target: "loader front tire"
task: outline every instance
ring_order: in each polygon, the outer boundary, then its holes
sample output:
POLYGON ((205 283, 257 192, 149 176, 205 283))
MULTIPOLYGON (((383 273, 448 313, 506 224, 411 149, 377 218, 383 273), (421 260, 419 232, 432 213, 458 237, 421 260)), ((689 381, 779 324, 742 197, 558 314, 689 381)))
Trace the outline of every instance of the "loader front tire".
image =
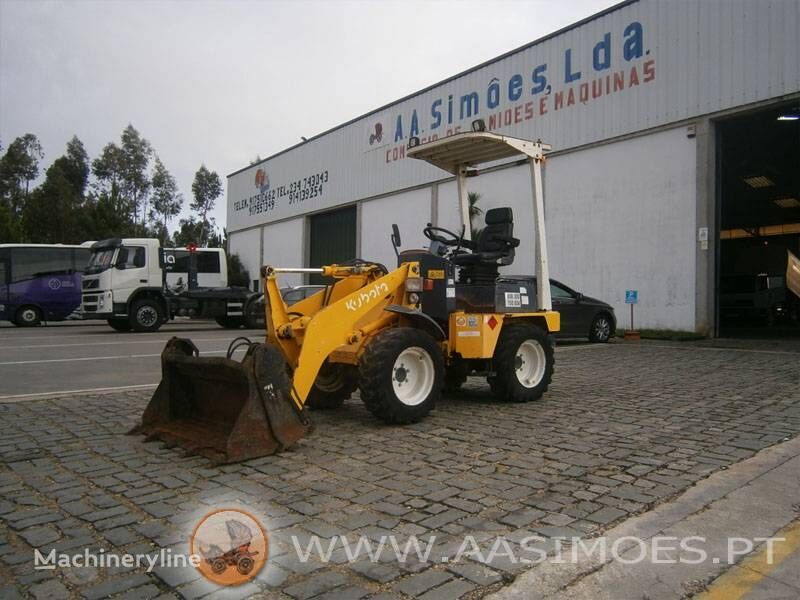
POLYGON ((367 346, 359 362, 359 387, 362 400, 369 411, 380 420, 392 424, 407 424, 417 422, 428 414, 442 394, 445 370, 442 350, 431 336, 422 330, 406 327, 400 327, 379 332, 367 346))
POLYGON ((554 346, 551 335, 533 323, 520 322, 508 324, 504 327, 497 344, 493 358, 493 366, 496 374, 487 379, 492 391, 499 401, 528 402, 539 399, 548 388, 554 369, 554 346))
POLYGON ((354 368, 349 365, 325 362, 320 370, 305 403, 311 408, 317 410, 332 410, 341 407, 345 400, 349 399, 352 394, 357 388, 357 376, 354 372, 354 368))

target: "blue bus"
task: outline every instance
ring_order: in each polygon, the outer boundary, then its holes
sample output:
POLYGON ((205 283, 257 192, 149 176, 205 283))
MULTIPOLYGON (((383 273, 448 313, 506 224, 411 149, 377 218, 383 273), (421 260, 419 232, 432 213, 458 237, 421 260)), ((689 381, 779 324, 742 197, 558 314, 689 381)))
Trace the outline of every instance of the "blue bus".
POLYGON ((83 246, 31 244, 0 244, 0 320, 9 321, 18 326, 35 326, 44 321, 63 321, 79 308, 81 300, 81 278, 89 259, 89 247, 83 246))

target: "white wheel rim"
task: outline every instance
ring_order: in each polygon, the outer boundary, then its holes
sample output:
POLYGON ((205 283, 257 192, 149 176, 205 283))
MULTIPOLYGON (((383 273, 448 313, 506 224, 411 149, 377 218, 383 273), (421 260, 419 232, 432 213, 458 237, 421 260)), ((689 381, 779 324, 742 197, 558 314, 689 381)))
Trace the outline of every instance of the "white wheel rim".
POLYGON ((435 371, 433 361, 428 352, 419 347, 409 347, 401 352, 394 364, 392 370, 392 384, 394 392, 399 401, 408 406, 416 406, 423 402, 429 395, 433 387, 435 371))
POLYGON ((36 318, 36 314, 34 310, 30 309, 25 309, 22 313, 22 317, 23 321, 28 323, 33 322, 36 318))
POLYGON ((517 378, 520 384, 526 388, 534 388, 542 381, 545 372, 546 360, 544 349, 538 341, 530 339, 523 342, 518 349, 515 358, 515 370, 517 378))

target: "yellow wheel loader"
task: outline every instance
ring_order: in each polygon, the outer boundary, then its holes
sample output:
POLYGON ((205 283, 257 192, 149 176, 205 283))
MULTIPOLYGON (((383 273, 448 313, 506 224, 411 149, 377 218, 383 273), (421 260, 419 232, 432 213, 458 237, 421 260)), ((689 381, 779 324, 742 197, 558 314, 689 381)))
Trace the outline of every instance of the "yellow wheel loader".
POLYGON ((162 353, 163 379, 134 431, 222 462, 233 462, 279 452, 306 434, 311 426, 306 408, 336 408, 357 388, 367 409, 382 422, 401 425, 415 422, 428 415, 445 387, 457 388, 469 374, 485 375, 493 392, 501 400, 520 402, 536 400, 548 389, 554 366, 552 333, 559 330, 559 316, 551 306, 543 211, 541 168, 548 145, 486 132, 481 120, 473 123, 473 131, 422 144, 412 137, 406 156, 426 161, 456 176, 462 221, 460 234, 429 224, 423 232, 431 242, 428 249, 398 251, 401 236, 395 225, 391 237, 399 265, 390 271, 380 264, 361 260, 314 269, 264 266, 266 343, 250 343, 242 361, 233 360, 234 341, 226 359, 201 357, 190 340, 172 338, 162 353), (485 212, 485 228, 472 240, 466 182, 479 164, 522 156, 530 163, 535 239, 536 276, 500 276, 498 267, 512 263, 519 240, 513 236, 513 216, 510 208, 495 208, 485 212), (316 294, 288 308, 281 296, 278 277, 286 273, 320 273, 335 282, 316 294))

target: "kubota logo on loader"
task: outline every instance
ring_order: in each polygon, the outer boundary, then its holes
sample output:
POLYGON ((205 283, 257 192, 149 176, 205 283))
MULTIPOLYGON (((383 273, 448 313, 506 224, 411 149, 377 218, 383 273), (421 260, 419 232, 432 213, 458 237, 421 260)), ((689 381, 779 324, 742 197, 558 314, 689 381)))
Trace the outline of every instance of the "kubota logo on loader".
POLYGON ((256 576, 267 560, 269 551, 269 542, 267 534, 257 519, 240 509, 221 509, 208 514, 199 522, 190 539, 191 553, 203 559, 197 567, 201 574, 209 580, 220 585, 235 586, 251 580, 256 576))
POLYGON ((389 292, 389 286, 385 283, 375 284, 370 290, 360 292, 356 298, 352 298, 346 301, 345 304, 347 310, 355 311, 374 300, 381 297, 389 292))

